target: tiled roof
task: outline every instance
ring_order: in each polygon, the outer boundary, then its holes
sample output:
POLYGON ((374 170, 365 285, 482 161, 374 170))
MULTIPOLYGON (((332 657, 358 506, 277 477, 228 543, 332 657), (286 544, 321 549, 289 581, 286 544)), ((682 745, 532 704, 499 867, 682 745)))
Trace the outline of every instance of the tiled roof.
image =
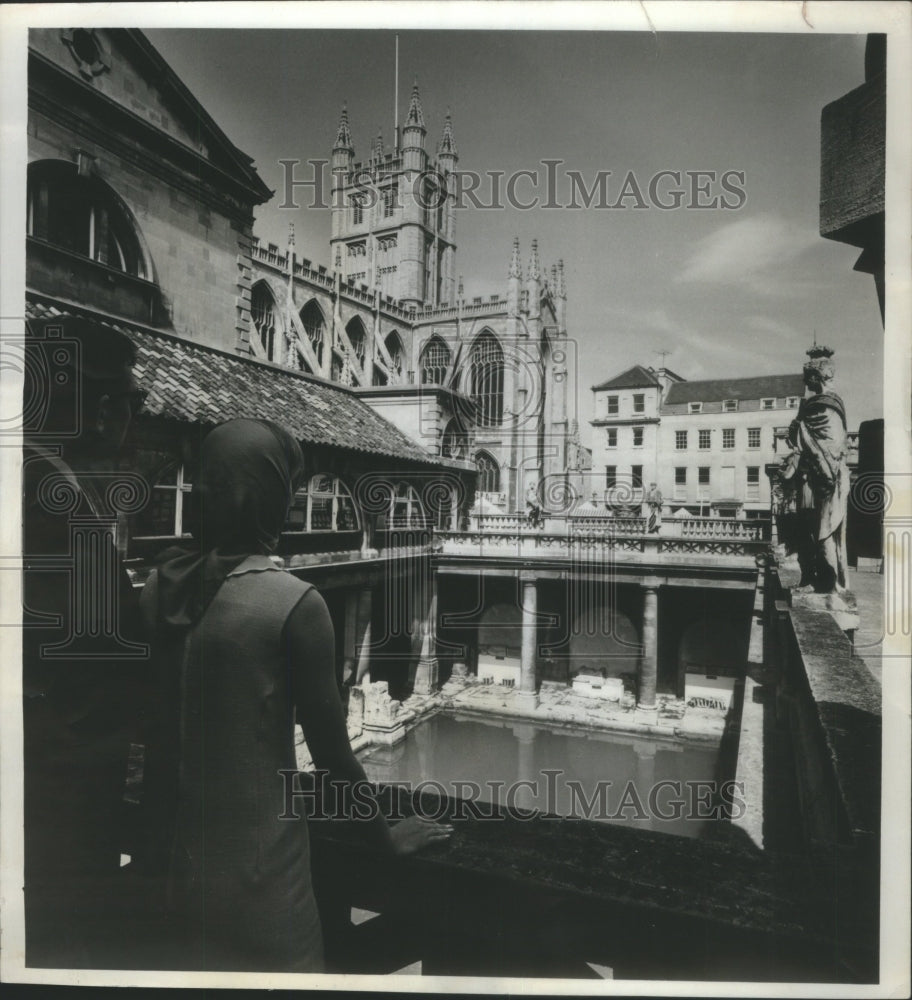
POLYGON ((663 402, 663 406, 696 402, 713 402, 727 399, 744 400, 757 400, 765 398, 779 398, 791 396, 803 396, 805 388, 803 376, 798 374, 771 375, 742 378, 686 381, 670 385, 663 402))
POLYGON ((238 416, 268 418, 287 428, 300 442, 332 447, 413 462, 438 465, 446 463, 424 451, 346 387, 180 339, 105 318, 74 308, 61 308, 49 302, 28 297, 25 317, 36 320, 58 315, 88 315, 128 335, 136 345, 138 357, 134 372, 139 385, 148 392, 144 413, 185 422, 213 425, 238 416))
POLYGON ((654 387, 660 384, 655 375, 641 365, 635 365, 611 379, 593 387, 593 391, 608 389, 639 388, 654 387))

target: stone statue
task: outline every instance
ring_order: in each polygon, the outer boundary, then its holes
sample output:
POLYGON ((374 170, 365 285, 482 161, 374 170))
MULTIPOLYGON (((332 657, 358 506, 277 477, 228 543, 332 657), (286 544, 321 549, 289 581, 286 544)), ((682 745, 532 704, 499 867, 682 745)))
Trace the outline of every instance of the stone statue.
POLYGON ((847 462, 847 429, 844 403, 838 395, 825 389, 835 374, 831 348, 816 345, 806 352, 810 359, 803 367, 804 380, 810 394, 801 401, 796 419, 790 425, 787 441, 793 450, 785 457, 779 471, 783 486, 793 494, 801 523, 798 550, 801 578, 798 588, 828 594, 843 592, 847 585, 845 524, 850 483, 847 462))

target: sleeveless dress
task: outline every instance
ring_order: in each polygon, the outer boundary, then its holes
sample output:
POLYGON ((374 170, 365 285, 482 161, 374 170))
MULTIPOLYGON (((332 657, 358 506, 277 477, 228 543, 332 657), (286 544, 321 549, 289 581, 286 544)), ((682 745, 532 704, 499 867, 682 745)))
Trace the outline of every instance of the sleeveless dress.
MULTIPOLYGON (((238 971, 274 971, 318 972, 322 970, 322 935, 312 884, 306 820, 278 819, 285 810, 282 768, 295 768, 293 672, 301 666, 290 661, 281 641, 287 616, 311 587, 277 568, 266 556, 252 555, 229 573, 200 620, 188 630, 154 643, 158 691, 150 721, 144 781, 147 845, 143 864, 167 887, 166 918, 178 949, 176 961, 181 967, 238 971)), ((154 620, 158 579, 152 574, 141 599, 147 618, 154 620)))

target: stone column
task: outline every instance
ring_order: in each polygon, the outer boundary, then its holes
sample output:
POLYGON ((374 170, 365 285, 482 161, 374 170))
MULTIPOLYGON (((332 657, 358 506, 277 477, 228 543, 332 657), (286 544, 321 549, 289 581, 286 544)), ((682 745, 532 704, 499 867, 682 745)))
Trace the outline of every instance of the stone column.
POLYGON ((638 680, 637 708, 654 710, 656 706, 656 697, 658 634, 658 590, 656 586, 644 586, 643 626, 642 633, 643 651, 638 680))
POLYGON ((356 676, 355 683, 360 684, 365 677, 370 681, 370 650, 372 639, 371 631, 372 607, 372 591, 368 589, 363 589, 357 593, 356 607, 354 657, 356 665, 356 676))
POLYGON ((413 688, 415 694, 429 694, 437 690, 439 669, 436 646, 437 614, 437 574, 431 570, 427 581, 428 588, 427 611, 421 623, 421 642, 413 688))
POLYGON ((537 584, 535 580, 522 580, 522 632, 521 655, 520 696, 525 706, 534 708, 538 705, 536 659, 537 649, 537 584))

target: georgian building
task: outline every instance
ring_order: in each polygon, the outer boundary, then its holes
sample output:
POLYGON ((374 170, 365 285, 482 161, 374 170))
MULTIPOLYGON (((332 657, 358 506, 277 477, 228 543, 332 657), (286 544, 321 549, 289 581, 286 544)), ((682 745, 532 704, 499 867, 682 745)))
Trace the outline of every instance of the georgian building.
POLYGON ((668 514, 683 510, 689 514, 744 518, 768 516, 771 507, 770 486, 764 467, 782 456, 776 442, 794 418, 805 389, 801 373, 743 378, 688 381, 665 368, 653 369, 637 365, 594 387, 593 466, 596 474, 603 473, 606 502, 639 504, 650 483, 655 482, 662 494, 668 514))

